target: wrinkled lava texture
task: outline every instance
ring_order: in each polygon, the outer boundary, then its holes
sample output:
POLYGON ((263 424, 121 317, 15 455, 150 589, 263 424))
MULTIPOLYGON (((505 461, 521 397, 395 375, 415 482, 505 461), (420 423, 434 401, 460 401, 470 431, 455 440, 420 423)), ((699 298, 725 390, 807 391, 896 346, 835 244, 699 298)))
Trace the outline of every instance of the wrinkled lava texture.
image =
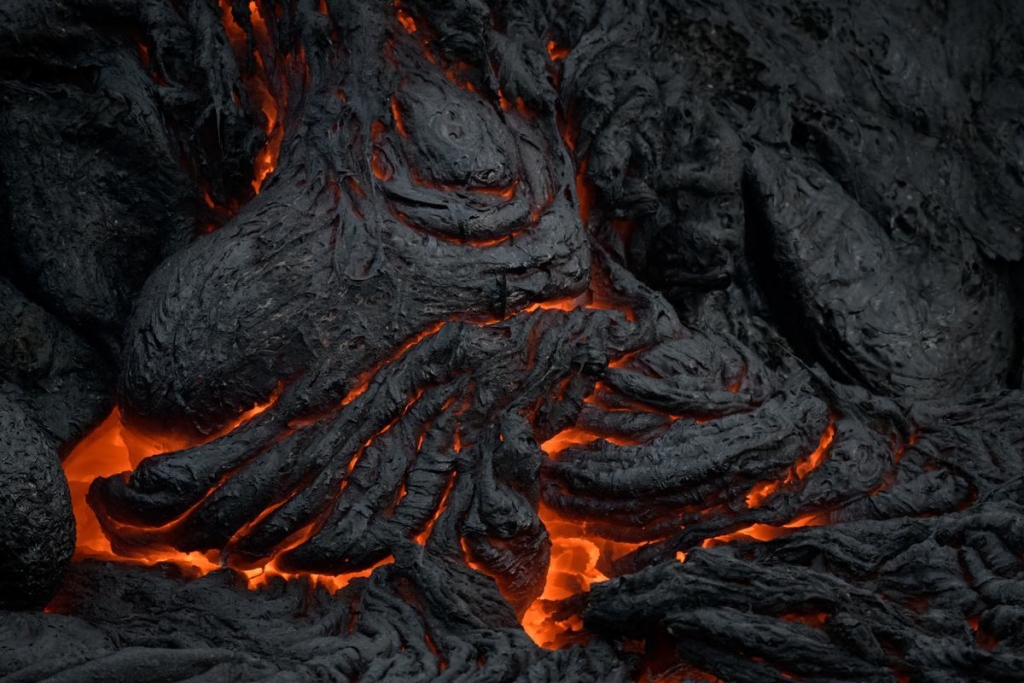
POLYGON ((334 681, 1024 681, 1024 436, 1020 310, 1024 243, 1024 6, 1014 0, 548 0, 5 0, 0 5, 0 372, 0 682, 334 681), (68 570, 75 534, 69 490, 56 464, 81 472, 75 445, 106 417, 140 433, 171 435, 164 446, 75 486, 80 548, 68 570), (106 553, 87 545, 83 510, 99 522, 106 553))

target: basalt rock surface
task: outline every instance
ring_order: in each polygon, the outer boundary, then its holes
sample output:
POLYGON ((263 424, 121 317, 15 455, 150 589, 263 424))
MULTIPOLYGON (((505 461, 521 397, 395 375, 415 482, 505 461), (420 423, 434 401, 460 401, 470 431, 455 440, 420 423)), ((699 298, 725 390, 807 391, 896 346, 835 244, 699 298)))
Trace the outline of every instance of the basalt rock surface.
POLYGON ((521 629, 491 580, 466 568, 433 560, 414 547, 399 552, 395 563, 333 595, 304 581, 276 581, 256 592, 247 589, 243 578, 228 569, 196 579, 137 567, 116 566, 90 561, 75 566, 53 607, 75 615, 6 614, 0 624, 0 675, 6 681, 203 681, 320 681, 324 680, 401 681, 465 680, 508 681, 629 681, 636 661, 622 662, 609 645, 550 652, 537 647, 521 629), (163 615, 156 630, 152 616, 163 615))
MULTIPOLYGON (((95 515, 110 553, 85 545, 49 614, 0 613, 0 675, 11 681, 629 680, 1012 681, 1024 677, 1021 382, 1020 291, 1024 250, 1024 14, 1016 2, 649 0, 490 1, 71 0, 57 4, 12 2, 0 10, 0 125, 14 142, 0 154, 0 228, 16 247, 2 258, 4 411, 18 440, 3 462, 33 478, 55 470, 34 454, 67 452, 114 399, 122 435, 172 434, 174 445, 89 477, 77 509, 95 515), (340 575, 348 584, 332 594, 323 586, 340 575)), ((57 584, 70 518, 55 475, 23 513, 63 532, 33 602, 40 605, 57 584)), ((0 519, 3 552, 38 536, 0 519)))
POLYGON ((0 528, 0 609, 40 608, 46 604, 60 586, 75 546, 75 528, 68 485, 56 453, 34 421, 16 404, 0 395, 0 528))
POLYGON ((79 335, 6 281, 0 279, 0 297, 4 301, 0 313, 0 379, 4 396, 21 407, 43 432, 52 449, 75 443, 110 409, 113 384, 113 372, 103 355, 79 335))

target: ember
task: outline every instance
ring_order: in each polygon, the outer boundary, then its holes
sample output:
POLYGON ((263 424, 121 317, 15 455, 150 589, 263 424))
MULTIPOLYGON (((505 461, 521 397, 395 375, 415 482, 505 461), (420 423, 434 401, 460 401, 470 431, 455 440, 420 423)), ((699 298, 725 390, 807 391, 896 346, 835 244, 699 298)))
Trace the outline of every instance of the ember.
POLYGON ((327 0, 71 0, 58 6, 13 0, 1 8, 0 208, 11 248, 0 260, 0 370, 0 678, 17 681, 784 681, 1024 680, 1024 489, 1020 317, 1024 190, 1019 120, 1024 116, 1024 13, 1002 0, 961 7, 940 3, 625 0, 509 3, 327 0))

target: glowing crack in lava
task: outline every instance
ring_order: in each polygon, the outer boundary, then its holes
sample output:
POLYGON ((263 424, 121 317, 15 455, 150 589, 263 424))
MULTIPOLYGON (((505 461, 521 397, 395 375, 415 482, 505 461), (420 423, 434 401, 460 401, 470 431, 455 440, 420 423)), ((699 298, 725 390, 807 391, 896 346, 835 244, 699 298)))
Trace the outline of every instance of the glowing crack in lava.
MULTIPOLYGON (((89 559, 111 560, 146 565, 173 564, 185 571, 199 575, 223 568, 217 552, 181 552, 171 548, 148 547, 128 557, 114 552, 86 498, 89 487, 97 477, 112 476, 134 469, 144 458, 197 445, 201 442, 171 433, 155 433, 129 428, 122 424, 120 412, 116 407, 101 424, 78 444, 63 464, 71 491, 77 528, 76 560, 89 559)), ((344 575, 308 575, 313 582, 331 590, 338 590, 354 578, 368 576, 376 566, 366 570, 344 575)), ((239 569, 246 577, 251 589, 263 585, 270 576, 290 577, 288 573, 279 571, 271 564, 257 569, 239 569)), ((228 432, 265 410, 269 404, 254 407, 223 431, 228 432)))
POLYGON ((39 20, 38 2, 12 0, 0 6, 4 79, 0 193, 14 254, 4 260, 0 416, 5 419, 0 500, 14 503, 0 542, 0 607, 49 607, 49 613, 0 613, 0 673, 31 678, 45 666, 61 679, 307 678, 631 681, 1024 681, 1024 494, 1024 392, 1020 387, 1021 188, 1003 118, 1020 108, 1012 58, 974 45, 1024 45, 1009 3, 932 3, 743 3, 366 0, 87 0, 39 20), (76 562, 72 508, 51 443, 65 460, 79 530, 76 562))
POLYGON ((253 0, 248 3, 249 18, 252 40, 236 20, 229 0, 220 0, 221 15, 226 34, 236 55, 251 66, 243 80, 248 95, 258 107, 263 118, 262 129, 267 139, 254 160, 252 186, 254 193, 258 194, 266 180, 276 167, 284 134, 284 111, 287 106, 289 89, 288 75, 295 72, 296 61, 304 65, 304 59, 300 49, 297 55, 275 52, 267 26, 262 14, 260 1, 253 0), (263 55, 275 54, 282 63, 274 70, 269 69, 263 55))
MULTIPOLYGON (((73 494, 75 512, 79 528, 77 559, 94 558, 149 564, 169 562, 202 574, 226 566, 218 551, 184 553, 171 547, 149 546, 133 549, 128 556, 115 554, 85 497, 89 487, 97 477, 111 477, 133 470, 148 457, 205 444, 244 426, 252 419, 273 406, 275 399, 252 408, 219 432, 201 439, 166 432, 158 434, 123 425, 117 409, 91 434, 78 445, 64 463, 73 494)), ((610 564, 641 547, 642 543, 611 540, 603 536, 600 527, 591 531, 589 523, 570 520, 542 503, 538 512, 551 540, 550 560, 542 593, 522 615, 522 626, 541 647, 555 648, 585 637, 579 615, 555 615, 557 601, 588 590, 593 583, 607 580, 610 564)), ((779 480, 754 484, 746 500, 752 508, 767 499, 773 492, 810 472, 825 459, 836 428, 830 424, 813 452, 797 460, 779 480)), ((602 441, 624 447, 639 444, 640 440, 603 434, 574 426, 559 431, 541 445, 541 450, 555 459, 565 449, 602 441)), ((521 314, 543 311, 606 310, 617 304, 599 293, 599 279, 593 279, 591 292, 574 298, 532 305, 521 314)), ((789 529, 816 523, 814 514, 780 526, 757 524, 706 540, 703 547, 738 539, 767 540, 786 533, 789 529)), ((437 334, 444 325, 438 325, 409 340, 387 361, 361 375, 341 404, 346 405, 365 393, 375 374, 426 338, 437 334)), ((341 588, 354 578, 367 576, 388 558, 364 570, 335 574, 301 574, 330 589, 341 588)), ((269 576, 294 577, 297 573, 280 570, 273 559, 256 569, 239 566, 253 589, 263 584, 269 576)), ((587 405, 600 405, 598 390, 584 398, 587 405)), ((419 544, 424 544, 433 522, 414 538, 419 544)), ((450 481, 435 519, 443 511, 451 486, 450 481)), ((686 416, 667 415, 672 423, 686 416)), ((622 366, 622 361, 612 361, 611 366, 622 366)), ((496 320, 481 324, 494 325, 502 321, 496 320)))
MULTIPOLYGON (((325 180, 310 205, 336 214, 319 227, 331 236, 317 251, 334 251, 328 269, 355 281, 349 304, 387 310, 387 293, 372 286, 382 257, 367 248, 377 240, 396 252, 410 279, 427 277, 413 253, 430 265, 441 254, 452 271, 468 263, 488 284, 476 301, 461 305, 462 281, 444 270, 416 284, 435 299, 407 312, 413 328, 391 330, 360 358, 361 330, 332 340, 326 327, 309 334, 323 349, 348 348, 355 370, 310 394, 347 387, 343 394, 300 409, 288 382, 314 381, 293 371, 270 397, 203 437, 136 425, 161 425, 160 412, 123 424, 119 407, 65 459, 79 531, 77 557, 150 564, 170 562, 200 574, 227 566, 242 572, 254 589, 273 576, 305 576, 333 590, 393 559, 378 546, 362 548, 352 562, 330 535, 335 528, 367 530, 350 536, 394 538, 394 520, 402 520, 404 538, 426 547, 434 529, 461 514, 463 561, 494 578, 536 643, 551 649, 586 638, 580 614, 564 614, 557 603, 616 575, 615 564, 691 526, 758 512, 826 462, 836 427, 817 400, 796 416, 773 404, 754 363, 742 348, 686 330, 657 296, 638 283, 585 235, 602 202, 577 153, 577 130, 544 122, 520 95, 510 99, 498 88, 485 103, 478 66, 444 62, 417 19, 398 9, 393 33, 383 38, 383 59, 431 67, 398 81, 371 121, 363 121, 364 144, 344 176, 325 180), (690 437, 712 443, 754 409, 783 434, 773 442, 736 445, 693 491, 671 463, 711 452, 674 455, 690 437), (152 487, 183 458, 193 458, 181 470, 211 462, 202 449, 262 430, 275 432, 244 454, 211 467, 199 490, 165 509, 152 487), (219 515, 264 463, 283 480, 305 460, 314 464, 276 491, 261 478, 253 489, 261 504, 256 517, 219 515), (377 477, 403 449, 430 463, 419 470, 407 462, 386 491, 374 489, 377 477), (366 494, 381 519, 352 521, 353 498, 366 494), (730 464, 747 461, 746 451, 773 456, 728 482, 730 464), (665 482, 630 471, 630 462, 658 458, 665 482), (486 378, 487 365, 500 361, 516 369, 516 377, 486 378), (594 468, 610 457, 620 458, 621 481, 594 468), (482 148, 480 166, 467 165, 466 144, 482 148), (446 153, 456 160, 449 169, 429 166, 446 153), (208 530, 204 521, 226 517, 225 529, 208 530), (515 521, 487 519, 489 505, 515 521), (477 478, 475 491, 462 488, 471 469, 477 478), (332 420, 343 426, 328 447, 332 420), (505 465, 492 466, 497 453, 507 453, 505 465), (533 463, 519 472, 507 462, 533 463)), ((223 24, 232 48, 249 66, 243 79, 266 140, 253 162, 253 190, 276 212, 313 184, 290 168, 279 168, 297 84, 316 78, 300 49, 291 54, 273 49, 272 15, 254 0, 243 25, 223 0, 223 24)), ((792 529, 827 521, 814 512, 792 518, 746 523, 702 539, 704 548, 735 540, 776 538, 792 529)), ((332 103, 356 130, 353 99, 369 86, 358 73, 342 92, 332 83, 332 103)), ((231 223, 205 242, 226 250, 215 263, 246 251, 228 240, 247 236, 231 223)), ((612 217, 610 236, 625 242, 633 225, 612 217)), ((569 52, 550 41, 546 51, 552 65, 566 61, 569 52)), ((231 381, 209 381, 227 392, 231 381)), ((245 264, 262 275, 264 263, 245 264)))

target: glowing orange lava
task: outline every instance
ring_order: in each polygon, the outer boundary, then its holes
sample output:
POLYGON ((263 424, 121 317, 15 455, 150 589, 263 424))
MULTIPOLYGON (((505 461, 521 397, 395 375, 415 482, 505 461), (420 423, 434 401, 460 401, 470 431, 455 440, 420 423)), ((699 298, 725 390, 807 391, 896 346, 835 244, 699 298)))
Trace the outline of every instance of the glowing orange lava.
MULTIPOLYGON (((122 423, 120 411, 116 406, 105 420, 76 446, 64 461, 63 465, 71 490, 78 535, 75 558, 125 559, 115 554, 86 498, 90 486, 97 477, 108 477, 132 470, 144 459, 153 455, 180 450, 221 436, 265 410, 274 400, 255 407, 245 413, 224 430, 208 438, 200 440, 169 432, 161 433, 129 428, 122 423)), ((141 564, 154 564, 167 561, 197 568, 205 573, 221 566, 204 553, 186 553, 153 549, 137 559, 141 564)))
POLYGON ((569 55, 569 49, 560 47, 553 41, 549 41, 547 44, 547 50, 549 57, 552 61, 556 61, 564 59, 569 55))
POLYGON ((735 532, 704 540, 702 544, 702 548, 709 548, 719 544, 735 541, 769 541, 787 535, 791 530, 809 526, 820 526, 828 523, 828 515, 823 513, 808 513, 780 526, 776 526, 765 524, 754 524, 741 529, 735 532))
POLYGON ((521 620, 523 628, 540 647, 557 648, 579 640, 583 626, 581 618, 576 613, 560 621, 554 613, 554 602, 588 590, 592 583, 609 580, 598 566, 606 562, 611 562, 639 548, 641 544, 622 543, 603 539, 589 532, 585 525, 565 519, 541 503, 538 513, 548 531, 551 541, 551 560, 543 593, 526 611, 521 620))
POLYGON ((398 21, 406 32, 411 35, 417 32, 417 26, 413 18, 408 13, 401 9, 400 8, 397 12, 398 21))
MULTIPOLYGON (((271 54, 273 50, 272 41, 258 2, 252 0, 248 5, 254 45, 251 54, 247 33, 236 20, 230 0, 220 0, 221 18, 230 44, 242 64, 247 63, 249 56, 256 68, 243 76, 248 95, 258 106, 264 117, 263 130, 267 137, 264 145, 254 158, 252 185, 254 192, 258 194, 266 180, 276 167, 284 135, 283 111, 287 96, 287 81, 279 75, 275 82, 263 58, 263 53, 271 54)), ((287 55, 279 55, 280 62, 290 69, 294 61, 287 55)))
POLYGON ((816 468, 823 462, 835 435, 835 426, 833 421, 823 433, 818 446, 812 453, 792 466, 784 480, 767 481, 756 484, 747 495, 746 500, 748 507, 752 508, 760 505, 768 498, 781 488, 805 477, 808 473, 816 468))
MULTIPOLYGON (((374 175, 378 180, 385 181, 390 180, 393 174, 391 168, 385 164, 378 146, 374 145, 371 157, 371 168, 374 175)), ((379 139, 385 133, 385 127, 383 123, 378 121, 373 123, 371 130, 372 135, 375 141, 379 139)))
MULTIPOLYGON (((73 450, 63 464, 71 489, 78 532, 75 560, 92 558, 150 565, 167 561, 203 574, 226 566, 218 551, 185 553, 165 548, 147 548, 129 559, 115 554, 85 496, 97 477, 109 477, 133 470, 147 457, 198 445, 224 435, 268 408, 274 399, 252 408, 219 433, 202 440, 171 433, 149 432, 125 425, 117 408, 73 450)), ((585 523, 568 520, 541 503, 538 513, 551 539, 551 558, 542 595, 523 612, 522 626, 538 645, 554 649, 585 638, 581 616, 556 614, 556 602, 588 590, 596 582, 607 581, 610 564, 643 545, 603 539, 585 523)), ((305 65, 303 56, 278 55, 269 66, 262 55, 273 55, 274 44, 257 0, 248 3, 253 40, 236 20, 231 0, 219 0, 227 38, 242 64, 256 65, 245 75, 246 95, 263 112, 266 142, 254 160, 253 190, 258 194, 277 164, 284 135, 284 120, 288 97, 287 81, 279 69, 290 70, 296 58, 305 65)), ((630 323, 637 321, 637 312, 595 274, 587 291, 575 297, 531 304, 517 313, 545 310, 571 311, 582 308, 620 311, 630 323)), ((835 434, 834 422, 828 426, 815 451, 792 465, 783 480, 757 483, 746 496, 747 506, 756 508, 781 488, 801 479, 824 461, 835 434)), ((828 523, 828 515, 812 512, 781 526, 757 524, 704 541, 703 548, 734 541, 772 540, 796 528, 828 523)), ((549 438, 539 447, 553 458, 565 449, 601 439, 621 447, 638 443, 572 426, 549 438)), ((407 339, 394 354, 358 376, 340 405, 345 406, 366 391, 379 371, 427 337, 437 333, 446 322, 440 322, 407 339)), ((581 220, 587 226, 600 196, 586 176, 587 163, 584 159, 576 169, 575 184, 581 220)), ((273 557, 264 567, 236 568, 247 578, 250 589, 263 586, 271 576, 296 577, 279 569, 273 557)), ((370 164, 374 176, 383 182, 394 174, 376 143, 386 127, 379 121, 371 125, 374 143, 370 164)), ((341 575, 304 575, 333 591, 393 560, 388 558, 365 570, 341 575)), ((683 680, 683 675, 700 680, 718 680, 693 668, 666 670, 647 669, 642 680, 683 680)), ((413 17, 399 8, 396 17, 402 29, 422 42, 427 60, 436 65, 438 60, 413 17)), ((457 475, 452 473, 435 516, 414 539, 425 544, 436 521, 446 508, 457 475)), ((471 68, 458 63, 444 69, 447 78, 461 88, 475 92, 475 86, 465 77, 471 68)), ((499 91, 499 107, 506 112, 516 111, 525 118, 535 116, 518 96, 513 104, 499 91)), ((300 545, 315 531, 314 521, 285 540, 279 551, 300 545)), ((397 99, 390 102, 395 131, 404 138, 408 135, 397 99)), ((510 201, 516 194, 516 183, 507 187, 475 190, 510 201)), ((552 62, 565 59, 570 51, 549 40, 546 50, 552 62)), ((570 121, 562 129, 567 147, 574 153, 578 136, 570 121)), ((613 220, 612 226, 626 242, 633 225, 626 220, 613 220)), ((496 240, 473 242, 468 246, 487 247, 510 240, 508 236, 496 240)), ((295 429, 312 423, 322 416, 309 416, 289 426, 295 429)), ((453 448, 460 452, 463 438, 456 429, 453 448)), ((362 455, 361 449, 347 465, 350 473, 362 455)), ((352 179, 349 184, 361 197, 367 194, 352 179)), ((149 63, 148 47, 139 45, 143 61, 149 63)), ((611 367, 622 367, 626 356, 611 361, 611 367)), ((255 523, 277 509, 273 506, 262 513, 255 523)), ((319 12, 328 14, 327 5, 319 0, 319 12)), ((686 562, 686 552, 677 552, 676 560, 686 562)), ((502 322, 495 320, 473 321, 483 325, 502 322)), ((212 209, 213 201, 208 193, 203 197, 212 209)), ((346 102, 345 92, 337 91, 338 98, 346 102)), ((733 385, 739 390, 742 376, 733 385)))
POLYGON ((405 128, 396 97, 391 97, 391 107, 396 129, 402 137, 408 137, 408 134, 405 128))
MULTIPOLYGON (((253 185, 254 191, 258 194, 265 180, 273 171, 276 166, 284 133, 280 118, 279 104, 269 85, 269 79, 258 49, 254 52, 261 72, 255 80, 255 89, 260 95, 260 106, 265 116, 266 122, 264 130, 267 136, 267 142, 257 155, 254 165, 254 176, 253 185)), ((271 44, 268 30, 262 16, 257 2, 251 1, 249 5, 250 16, 258 45, 262 45, 269 49, 271 44)))
MULTIPOLYGON (((609 579, 598 567, 600 563, 613 561, 643 545, 616 542, 604 539, 590 532, 586 525, 566 520, 542 504, 539 513, 551 537, 551 563, 544 592, 527 610, 522 621, 524 629, 538 645, 549 648, 560 647, 579 640, 583 622, 575 614, 561 620, 557 619, 553 602, 590 589, 590 584, 609 579)), ((780 526, 754 524, 731 533, 707 539, 701 545, 705 548, 735 541, 768 541, 785 535, 798 528, 828 524, 828 515, 821 513, 809 513, 780 526)), ((571 428, 562 431, 540 445, 549 456, 555 456, 565 448, 584 444, 601 438, 620 445, 630 445, 629 441, 612 439, 577 428, 571 428)), ((814 451, 791 467, 791 476, 802 478, 823 461, 835 434, 834 424, 830 423, 814 451)), ((687 553, 680 551, 675 554, 679 562, 687 562, 687 553)), ((645 680, 681 680, 685 679, 659 676, 645 680)), ((692 677, 693 671, 687 668, 686 674, 692 677)), ((782 483, 770 482, 778 487, 782 483)))
MULTIPOLYGON (((154 455, 198 445, 231 431, 272 405, 273 399, 268 403, 256 406, 242 415, 220 433, 201 440, 192 439, 171 433, 147 432, 124 426, 119 409, 115 408, 105 420, 76 446, 66 459, 63 466, 70 486, 77 527, 76 561, 87 559, 109 560, 150 566, 162 563, 171 563, 200 575, 225 567, 216 551, 186 553, 167 548, 147 548, 128 558, 114 552, 86 498, 90 486, 95 478, 114 476, 134 469, 141 460, 154 455)), ((368 576, 377 567, 394 561, 389 558, 363 571, 334 576, 313 574, 305 575, 317 584, 332 590, 340 589, 354 578, 368 576)), ((246 576, 250 589, 264 585, 272 575, 295 579, 297 575, 280 571, 272 561, 262 568, 239 570, 246 576)))
POLYGON ((541 449, 551 457, 570 447, 582 445, 599 440, 603 440, 613 444, 623 446, 637 445, 643 442, 618 437, 594 433, 580 428, 573 427, 561 431, 541 445, 541 449))

